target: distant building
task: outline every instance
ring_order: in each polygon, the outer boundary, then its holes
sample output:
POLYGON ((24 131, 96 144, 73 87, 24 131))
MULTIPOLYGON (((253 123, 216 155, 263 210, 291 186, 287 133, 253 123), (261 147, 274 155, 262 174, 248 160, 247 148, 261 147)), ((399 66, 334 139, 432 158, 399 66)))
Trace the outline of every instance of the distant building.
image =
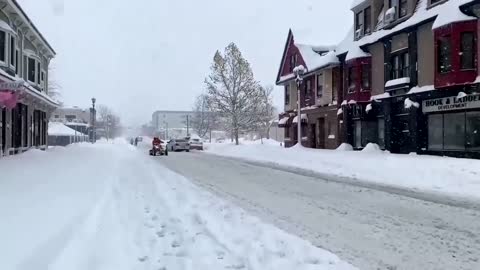
POLYGON ((195 112, 189 111, 155 111, 152 116, 152 123, 154 128, 156 132, 162 132, 166 130, 175 129, 187 129, 187 116, 188 118, 188 125, 191 129, 191 124, 190 122, 195 112))
POLYGON ((62 123, 70 128, 75 130, 84 134, 88 134, 89 129, 91 120, 90 109, 83 109, 75 106, 70 108, 59 108, 52 113, 50 120, 51 122, 62 123))

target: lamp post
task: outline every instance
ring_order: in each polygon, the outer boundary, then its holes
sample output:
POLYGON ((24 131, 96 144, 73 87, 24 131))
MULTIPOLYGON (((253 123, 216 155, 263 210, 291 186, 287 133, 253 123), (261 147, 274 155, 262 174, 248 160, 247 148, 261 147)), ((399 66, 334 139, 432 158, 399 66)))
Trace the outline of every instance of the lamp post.
POLYGON ((302 146, 301 122, 301 87, 303 80, 303 76, 305 73, 305 67, 302 65, 295 67, 293 71, 296 79, 295 78, 297 85, 297 134, 299 146, 302 146))
POLYGON ((95 125, 96 119, 96 110, 95 108, 96 98, 93 97, 91 100, 92 102, 91 117, 91 121, 92 130, 91 132, 92 136, 91 140, 93 144, 94 143, 96 142, 96 129, 95 125))

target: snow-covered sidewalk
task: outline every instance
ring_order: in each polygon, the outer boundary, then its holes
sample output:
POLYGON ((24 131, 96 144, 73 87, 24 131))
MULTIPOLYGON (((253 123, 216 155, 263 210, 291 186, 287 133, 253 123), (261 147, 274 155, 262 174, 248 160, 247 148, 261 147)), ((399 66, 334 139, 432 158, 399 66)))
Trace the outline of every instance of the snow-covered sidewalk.
POLYGON ((35 269, 84 270, 181 269, 251 269, 255 270, 276 269, 355 269, 331 253, 317 248, 305 241, 288 234, 249 215, 239 208, 226 202, 203 190, 160 164, 159 159, 169 157, 151 157, 142 149, 138 149, 119 141, 114 143, 84 144, 52 149, 46 152, 32 151, 25 154, 0 160, 0 255, 0 269, 11 270, 35 269))
POLYGON ((345 177, 352 180, 411 190, 440 194, 476 200, 480 200, 480 160, 462 159, 445 157, 392 154, 378 150, 373 147, 368 147, 364 152, 357 152, 341 150, 323 150, 293 147, 289 149, 282 148, 279 143, 271 140, 265 140, 263 145, 259 141, 253 142, 245 141, 239 146, 229 143, 214 143, 206 145, 206 152, 214 154, 239 158, 308 170, 331 176, 345 177))

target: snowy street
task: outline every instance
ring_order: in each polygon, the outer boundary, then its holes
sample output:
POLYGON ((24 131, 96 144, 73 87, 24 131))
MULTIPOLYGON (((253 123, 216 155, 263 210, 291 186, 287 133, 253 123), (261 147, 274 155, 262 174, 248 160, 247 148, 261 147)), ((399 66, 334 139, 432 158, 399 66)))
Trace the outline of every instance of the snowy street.
POLYGON ((329 252, 315 247, 306 241, 264 223, 235 206, 198 187, 185 178, 165 168, 162 164, 162 159, 182 163, 190 161, 176 154, 171 157, 149 157, 144 148, 135 148, 121 141, 54 148, 44 152, 33 150, 21 155, 2 159, 0 163, 1 178, 0 183, 0 255, 0 270, 52 269, 57 270, 122 270, 143 269, 147 270, 214 269, 291 270, 356 269, 329 252), (27 171, 24 166, 25 162, 30 163, 27 171))
POLYGON ((172 153, 169 157, 158 160, 169 168, 193 180, 201 186, 224 197, 266 221, 332 252, 361 269, 470 269, 480 269, 480 211, 469 209, 449 206, 365 188, 295 174, 233 159, 202 153, 172 153))

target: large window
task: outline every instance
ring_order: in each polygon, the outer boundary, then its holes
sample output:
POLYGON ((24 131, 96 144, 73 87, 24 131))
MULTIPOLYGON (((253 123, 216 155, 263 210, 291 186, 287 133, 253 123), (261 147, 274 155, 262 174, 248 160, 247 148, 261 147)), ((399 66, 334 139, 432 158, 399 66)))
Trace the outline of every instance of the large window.
POLYGON ((317 97, 319 97, 319 98, 323 96, 323 86, 324 80, 323 75, 321 72, 319 75, 318 73, 316 77, 317 91, 317 97))
POLYGON ((296 67, 298 58, 297 54, 292 54, 290 58, 290 72, 293 72, 294 68, 296 67))
POLYGON ((480 112, 467 112, 466 115, 466 144, 467 150, 478 151, 480 151, 480 112))
POLYGON ((408 6, 407 8, 408 1, 406 0, 399 0, 399 18, 405 17, 408 13, 408 6))
POLYGON ((428 115, 428 148, 431 150, 442 150, 443 148, 443 115, 439 114, 428 115))
POLYGON ((355 148, 361 148, 362 146, 361 137, 362 139, 362 124, 360 120, 358 120, 354 122, 354 144, 355 148))
POLYGON ((401 78, 408 77, 410 76, 409 72, 410 66, 409 56, 408 52, 404 52, 402 53, 398 53, 393 55, 391 59, 391 65, 392 67, 390 77, 391 80, 401 78))
POLYGON ((347 71, 348 89, 348 93, 354 93, 356 89, 356 78, 355 74, 356 70, 355 67, 349 67, 347 71))
POLYGON ((371 89, 371 65, 369 64, 362 64, 362 90, 366 91, 371 89))
POLYGON ((439 151, 445 150, 448 151, 480 151, 480 112, 463 112, 461 113, 456 113, 434 114, 428 116, 428 150, 439 151))
POLYGON ((465 150, 465 113, 449 113, 444 115, 444 150, 465 150))
POLYGON ((361 31, 363 28, 363 15, 362 17, 363 13, 362 12, 358 12, 356 15, 355 22, 355 30, 357 31, 361 31))
POLYGON ((461 50, 460 55, 461 69, 474 69, 475 67, 475 34, 472 32, 464 32, 462 33, 461 34, 461 50))
POLYGON ((289 105, 290 103, 290 88, 287 84, 287 86, 285 86, 285 105, 289 105))
POLYGON ((437 42, 437 69, 439 73, 445 73, 450 72, 452 68, 451 49, 451 37, 450 35, 446 35, 439 38, 437 42))
POLYGON ((378 134, 377 133, 378 139, 378 145, 383 149, 385 149, 385 122, 384 118, 378 118, 377 122, 378 128, 377 130, 378 134))
POLYGON ((5 63, 7 62, 6 57, 6 40, 7 36, 6 32, 2 31, 0 31, 0 61, 5 63))

